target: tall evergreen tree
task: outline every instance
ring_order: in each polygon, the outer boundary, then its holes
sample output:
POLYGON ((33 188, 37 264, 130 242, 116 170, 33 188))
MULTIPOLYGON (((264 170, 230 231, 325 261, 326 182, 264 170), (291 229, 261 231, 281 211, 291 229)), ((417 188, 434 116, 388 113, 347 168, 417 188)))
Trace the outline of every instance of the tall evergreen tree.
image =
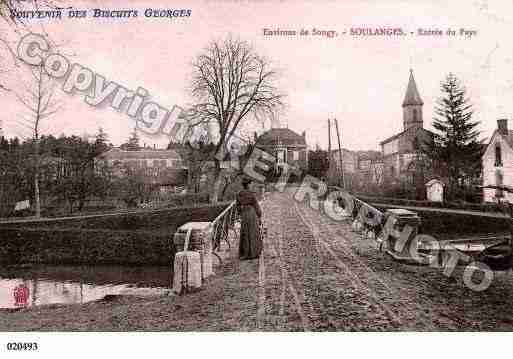
POLYGON ((108 141, 108 134, 104 131, 102 127, 100 127, 95 137, 94 145, 94 149, 95 155, 96 156, 106 151, 110 148, 111 148, 111 144, 108 141))
POLYGON ((129 151, 137 151, 141 149, 140 143, 139 141, 139 137, 135 128, 134 130, 131 134, 128 140, 128 142, 121 145, 121 149, 129 151))
POLYGON ((441 84, 442 95, 438 98, 432 125, 436 131, 433 142, 427 146, 427 154, 432 161, 434 173, 446 179, 450 197, 460 197, 462 190, 471 185, 473 181, 479 177, 480 171, 481 144, 478 139, 480 133, 478 129, 479 121, 473 121, 473 109, 466 95, 466 89, 454 74, 450 73, 441 84))

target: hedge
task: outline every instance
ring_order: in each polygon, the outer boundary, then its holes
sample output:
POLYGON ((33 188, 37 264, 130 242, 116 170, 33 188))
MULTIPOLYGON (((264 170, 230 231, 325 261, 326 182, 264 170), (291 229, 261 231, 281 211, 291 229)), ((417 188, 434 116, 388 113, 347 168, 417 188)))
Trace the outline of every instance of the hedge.
POLYGON ((174 233, 179 226, 190 221, 212 221, 227 205, 221 205, 196 208, 170 209, 104 216, 82 217, 58 220, 46 220, 27 222, 0 223, 0 264, 22 264, 26 263, 43 264, 68 264, 72 265, 89 264, 164 265, 170 265, 174 252, 172 241, 174 233))
MULTIPOLYGON (((427 234, 432 236, 439 240, 480 236, 478 235, 509 233, 510 229, 510 220, 506 218, 497 218, 485 216, 480 216, 468 214, 451 213, 430 211, 414 210, 421 219, 421 224, 418 232, 422 234, 427 234)), ((384 211, 388 208, 379 206, 377 208, 384 211)))
POLYGON ((360 195, 356 194, 355 196, 363 201, 368 202, 385 204, 396 205, 423 207, 438 208, 453 209, 488 212, 501 212, 501 207, 495 203, 480 203, 458 202, 439 202, 425 201, 411 200, 387 197, 377 197, 365 195, 360 195))
POLYGON ((3 229, 0 235, 0 264, 56 264, 69 265, 92 264, 153 265, 171 265, 174 254, 174 247, 172 243, 172 235, 147 231, 120 231, 98 230, 58 229, 46 229, 25 228, 21 229, 3 229))

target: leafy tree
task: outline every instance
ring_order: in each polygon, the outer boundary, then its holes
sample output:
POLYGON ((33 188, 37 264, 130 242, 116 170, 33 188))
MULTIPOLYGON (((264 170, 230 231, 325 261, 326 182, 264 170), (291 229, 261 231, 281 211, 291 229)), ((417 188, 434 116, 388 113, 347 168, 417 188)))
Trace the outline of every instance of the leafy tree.
POLYGON ((4 217, 10 215, 14 207, 15 202, 23 199, 25 189, 20 185, 23 177, 23 164, 27 159, 21 154, 21 146, 17 138, 8 140, 3 137, 0 137, 0 216, 4 217))
POLYGON ((94 168, 94 149, 93 144, 77 136, 70 137, 61 137, 59 145, 56 149, 56 156, 55 160, 59 167, 55 190, 56 197, 63 199, 69 204, 69 213, 73 212, 75 203, 81 211, 87 198, 96 193, 96 189, 94 185, 96 174, 94 168))
POLYGON ((328 172, 329 168, 329 162, 328 155, 327 151, 319 149, 314 150, 316 151, 309 151, 308 158, 308 174, 312 176, 320 179, 325 178, 328 172))
POLYGON ((124 201, 129 208, 137 207, 141 202, 145 202, 149 200, 154 190, 153 186, 149 183, 147 175, 144 168, 139 168, 125 164, 119 164, 116 169, 117 174, 118 174, 114 180, 113 186, 115 195, 120 199, 124 201))
POLYGON ((197 193, 200 189, 200 182, 201 178, 206 172, 209 161, 212 161, 215 153, 215 145, 211 143, 205 143, 202 141, 198 141, 194 143, 188 141, 183 144, 170 143, 167 149, 173 149, 178 152, 187 170, 187 187, 197 193))
POLYGON ((477 129, 480 122, 472 120, 473 113, 472 106, 466 96, 466 90, 456 76, 450 73, 441 84, 442 95, 437 101, 433 126, 436 131, 433 142, 425 146, 426 153, 431 160, 434 173, 446 179, 448 186, 448 195, 453 197, 458 195, 457 193, 469 186, 480 174, 481 145, 478 139, 480 133, 477 129))
MULTIPOLYGON (((219 180, 220 180, 221 196, 221 200, 224 200, 230 187, 232 187, 232 195, 241 189, 240 182, 236 180, 244 175, 244 169, 250 159, 255 148, 255 144, 250 140, 246 138, 244 146, 243 144, 233 142, 229 153, 227 153, 224 159, 224 163, 227 164, 227 168, 222 171, 219 180)), ((270 177, 271 173, 268 172, 264 174, 270 177)), ((271 178, 274 180, 277 178, 271 178)))

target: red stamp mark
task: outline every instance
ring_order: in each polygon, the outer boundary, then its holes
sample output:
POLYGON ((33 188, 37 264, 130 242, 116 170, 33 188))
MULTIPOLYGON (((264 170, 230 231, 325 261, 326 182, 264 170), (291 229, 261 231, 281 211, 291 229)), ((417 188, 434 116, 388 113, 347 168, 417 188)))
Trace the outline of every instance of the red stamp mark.
POLYGON ((28 305, 28 301, 30 293, 30 291, 28 287, 24 284, 21 284, 16 287, 15 287, 13 291, 13 295, 15 300, 15 306, 20 306, 18 307, 26 306, 28 305))

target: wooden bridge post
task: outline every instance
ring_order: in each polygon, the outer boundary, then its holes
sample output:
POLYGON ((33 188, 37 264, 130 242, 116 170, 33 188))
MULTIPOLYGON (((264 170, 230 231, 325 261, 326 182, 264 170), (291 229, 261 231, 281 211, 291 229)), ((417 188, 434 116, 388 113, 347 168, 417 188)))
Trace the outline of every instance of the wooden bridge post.
POLYGON ((385 215, 392 225, 386 225, 386 243, 387 253, 397 260, 419 262, 418 254, 418 244, 415 239, 418 234, 421 220, 417 213, 403 209, 390 209, 386 211, 385 215))

